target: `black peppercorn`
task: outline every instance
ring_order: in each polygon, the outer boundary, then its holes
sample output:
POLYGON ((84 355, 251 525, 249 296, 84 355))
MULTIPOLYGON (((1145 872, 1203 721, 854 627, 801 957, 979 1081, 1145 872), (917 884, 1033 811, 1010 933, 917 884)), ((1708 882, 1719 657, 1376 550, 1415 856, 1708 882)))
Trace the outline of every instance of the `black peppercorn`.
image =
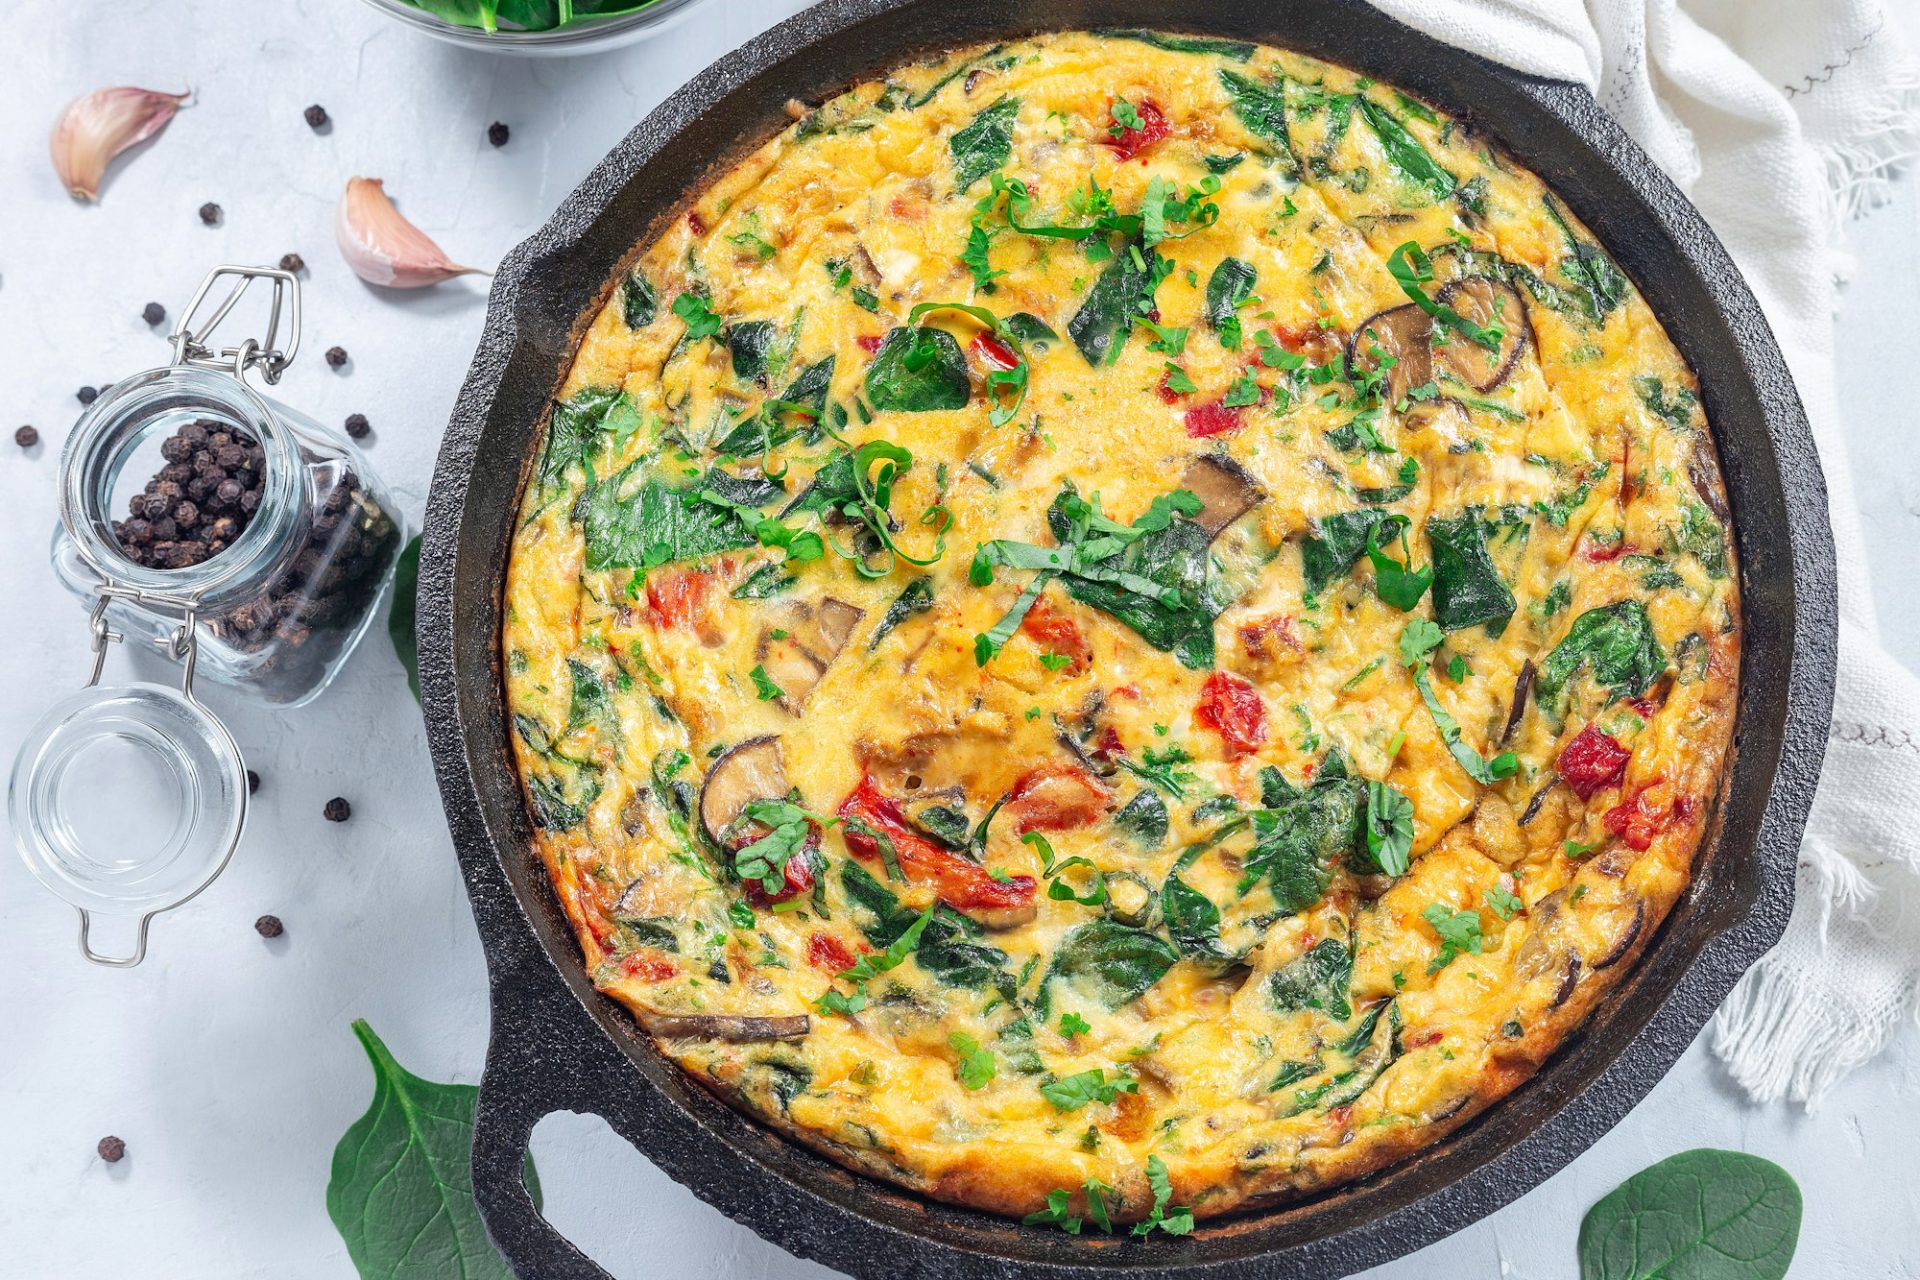
POLYGON ((510 135, 509 127, 504 123, 496 121, 490 125, 487 131, 487 139, 493 147, 502 147, 509 141, 510 135))
POLYGON ((284 931, 283 922, 276 916, 268 914, 258 918, 254 925, 257 932, 264 938, 269 939, 279 937, 284 931))
POLYGON ((99 390, 92 386, 81 386, 76 393, 76 397, 81 404, 90 405, 98 398, 99 390))
POLYGON ((324 129, 330 122, 330 118, 324 107, 318 104, 307 106, 304 112, 304 118, 309 127, 316 131, 324 129))
POLYGON ((150 326, 156 326, 164 322, 166 315, 165 307, 156 302, 148 302, 141 312, 144 322, 150 326))
POLYGON ((328 821, 338 823, 347 821, 351 815, 351 807, 348 801, 341 797, 335 797, 327 802, 323 810, 323 815, 328 821))
POLYGON ((246 769, 248 791, 250 795, 258 792, 261 782, 261 776, 253 769, 246 769))
POLYGON ((350 438, 357 440, 364 439, 370 432, 370 424, 365 414, 355 413, 348 415, 345 421, 345 429, 350 438))
POLYGON ((107 1163, 117 1163, 126 1156, 126 1144, 120 1137, 109 1135, 98 1142, 96 1150, 100 1158, 107 1163))
POLYGON ((339 346, 333 346, 326 350, 324 357, 329 367, 339 369, 347 364, 349 357, 345 349, 339 346))
POLYGON ((39 441, 39 433, 33 425, 22 425, 15 430, 14 437, 15 443, 22 449, 33 448, 39 441))
POLYGON ((219 204, 212 202, 208 202, 199 207, 198 215, 203 224, 213 226, 220 222, 223 212, 219 204))
POLYGON ((303 258, 297 253, 291 252, 283 255, 278 264, 280 270, 298 275, 306 270, 303 258))

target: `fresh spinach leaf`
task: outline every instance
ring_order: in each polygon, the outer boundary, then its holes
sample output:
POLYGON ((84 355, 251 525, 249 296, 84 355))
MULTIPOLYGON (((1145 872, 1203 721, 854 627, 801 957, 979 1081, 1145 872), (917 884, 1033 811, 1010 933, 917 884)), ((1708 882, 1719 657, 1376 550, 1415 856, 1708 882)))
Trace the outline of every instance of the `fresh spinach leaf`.
POLYGON ((1135 41, 1173 52, 1218 55, 1237 62, 1248 62, 1257 47, 1247 42, 1135 29, 1108 29, 1097 33, 1107 38, 1135 41))
MULTIPOLYGON (((489 1238, 473 1198, 470 1170, 476 1086, 427 1081, 402 1068, 364 1019, 354 1021, 353 1030, 368 1055, 374 1074, 374 1095, 368 1111, 349 1128, 334 1151, 326 1196, 327 1210, 360 1276, 368 1280, 430 1273, 461 1276, 467 1280, 511 1280, 511 1270, 489 1238)), ((530 1155, 524 1160, 522 1176, 538 1208, 541 1196, 530 1155)))
POLYGON ((1409 868, 1414 832, 1414 809, 1410 800, 1397 789, 1377 781, 1368 781, 1365 848, 1373 869, 1391 876, 1404 875, 1409 868))
POLYGON ((624 398, 618 387, 587 387, 567 400, 554 403, 537 475, 538 484, 542 490, 550 489, 564 479, 569 468, 577 464, 584 465, 597 453, 605 431, 604 424, 610 410, 624 398))
POLYGON ((777 327, 771 320, 756 320, 732 324, 726 331, 726 344, 730 352, 732 373, 742 382, 756 382, 765 376, 768 366, 768 357, 777 336, 777 327))
POLYGON ((1223 69, 1220 74, 1221 81, 1228 94, 1231 109, 1250 133, 1278 149, 1277 153, 1290 159, 1291 153, 1283 84, 1266 85, 1233 71, 1223 69))
POLYGON ((1257 280, 1257 272, 1251 265, 1237 258, 1228 255, 1216 265, 1209 278, 1205 296, 1205 314, 1209 324, 1219 336, 1223 346, 1233 350, 1240 347, 1243 335, 1238 310, 1249 301, 1257 280))
POLYGON ((965 408, 970 398, 970 381, 965 357, 955 337, 943 330, 916 325, 893 328, 884 338, 867 373, 865 383, 867 401, 875 411, 917 412, 965 408))
POLYGON ((1319 595, 1329 585, 1347 575, 1365 552, 1374 530, 1389 514, 1374 508, 1362 508, 1313 521, 1311 534, 1302 542, 1304 584, 1309 595, 1319 595))
POLYGON ((645 568, 757 544, 756 534, 733 506, 722 506, 702 499, 701 493, 711 491, 740 506, 760 508, 781 495, 779 486, 764 478, 745 479, 715 468, 685 488, 671 488, 657 475, 648 475, 633 493, 625 493, 631 477, 645 459, 612 476, 590 481, 580 503, 586 547, 585 566, 590 572, 618 568, 645 568))
POLYGON ((1153 287, 1157 282, 1158 257, 1154 250, 1129 245, 1113 256, 1068 324, 1068 334, 1089 365, 1097 367, 1116 361, 1136 321, 1149 309, 1153 287))
POLYGON ((1791 1176, 1775 1163, 1745 1153, 1702 1148, 1679 1153, 1635 1174, 1594 1204, 1582 1221, 1578 1241, 1581 1280, 1783 1280, 1795 1253, 1801 1224, 1802 1196, 1791 1176))
POLYGON ((929 577, 921 576, 912 579, 886 610, 871 636, 867 647, 869 652, 875 649, 883 639, 909 617, 930 610, 934 600, 932 582, 929 577))
POLYGON ((966 126, 954 133, 948 142, 953 159, 956 191, 965 192, 978 180, 1003 167, 1010 159, 1013 134, 1019 107, 1018 100, 1009 96, 1000 99, 982 111, 966 126))
POLYGON ((1169 817, 1165 804, 1151 787, 1143 788, 1115 813, 1113 821, 1136 842, 1149 849, 1158 848, 1164 843, 1169 829, 1169 817))
POLYGON ((1435 622, 1449 632, 1480 624, 1505 621, 1517 607, 1513 595, 1492 564, 1485 542, 1485 529, 1478 509, 1470 508, 1456 517, 1429 518, 1426 528, 1433 570, 1432 604, 1435 622))
POLYGON ((1290 916, 1311 908, 1323 898, 1342 859, 1353 861, 1363 833, 1365 786, 1341 773, 1332 773, 1323 765, 1312 785, 1280 804, 1250 815, 1256 842, 1245 860, 1242 891, 1265 878, 1279 911, 1290 916))
POLYGON ((1221 915, 1218 907, 1203 893, 1186 882, 1177 874, 1168 874, 1161 891, 1161 902, 1165 924, 1170 938, 1183 955, 1205 961, 1215 961, 1228 958, 1221 946, 1219 934, 1221 915))
POLYGON ((405 671, 409 688, 418 703, 421 698, 418 668, 418 649, 416 629, 417 593, 421 537, 416 534, 403 549, 396 561, 392 599, 389 607, 388 632, 397 657, 405 671))

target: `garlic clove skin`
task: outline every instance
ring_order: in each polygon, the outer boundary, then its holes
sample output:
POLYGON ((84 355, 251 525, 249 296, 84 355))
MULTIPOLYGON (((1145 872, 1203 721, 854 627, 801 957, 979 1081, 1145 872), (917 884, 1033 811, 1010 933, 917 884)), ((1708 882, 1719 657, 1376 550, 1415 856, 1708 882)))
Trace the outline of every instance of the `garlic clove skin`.
POLYGON ((455 264, 433 240, 400 214, 385 193, 382 180, 354 176, 348 183, 336 213, 336 235, 343 257, 360 278, 373 285, 394 288, 420 288, 468 273, 489 274, 481 269, 455 264))
POLYGON ((123 151, 153 136, 167 125, 192 92, 176 94, 120 85, 96 90, 70 102, 57 119, 50 140, 50 154, 59 179, 75 198, 85 201, 98 201, 99 185, 111 161, 123 151))

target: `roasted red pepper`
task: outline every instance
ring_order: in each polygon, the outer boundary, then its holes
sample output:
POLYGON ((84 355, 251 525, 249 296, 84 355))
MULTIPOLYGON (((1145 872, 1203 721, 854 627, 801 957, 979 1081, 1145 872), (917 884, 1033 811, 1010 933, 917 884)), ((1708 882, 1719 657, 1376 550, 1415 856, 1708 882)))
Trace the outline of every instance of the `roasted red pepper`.
POLYGON ((1111 798, 1107 790, 1086 770, 1066 760, 1040 765, 1016 781, 1006 808, 1019 832, 1067 830, 1088 825, 1106 812, 1111 798))
POLYGON ((1206 438, 1237 430, 1243 426, 1244 406, 1229 407, 1217 401, 1194 406, 1186 410, 1183 416, 1183 425, 1188 436, 1194 438, 1206 438))
POLYGON ((1247 680, 1230 673, 1215 671, 1204 684, 1194 719, 1220 733, 1230 756, 1240 756, 1251 752, 1266 741, 1266 708, 1258 692, 1247 680))
POLYGON ((1001 910, 1027 906, 1033 902, 1037 882, 1029 875, 1008 876, 1004 881, 994 879, 985 868, 936 843, 910 826, 899 803, 876 788, 870 777, 863 777, 859 785, 845 798, 838 810, 848 848, 857 857, 876 864, 885 862, 880 844, 869 831, 885 837, 891 844, 902 872, 909 881, 930 885, 948 905, 958 910, 1001 910))
POLYGON ((1666 830, 1674 814, 1669 807, 1649 800, 1647 788, 1642 788, 1629 799, 1607 811, 1603 818, 1603 825, 1608 832, 1620 838, 1636 851, 1646 851, 1657 836, 1666 830))
POLYGON ((1557 766, 1561 776, 1582 800, 1587 800, 1598 791, 1616 782, 1623 774, 1631 755, 1630 750, 1594 725, 1590 723, 1563 748, 1557 766))
POLYGON ((1064 669, 1068 675, 1077 675, 1090 665, 1092 654, 1091 646, 1078 624, 1073 618, 1054 609, 1043 595, 1032 606, 1021 622, 1020 631, 1048 652, 1064 656, 1070 660, 1064 669))
POLYGON ((684 569, 680 570, 655 570, 648 575, 646 589, 650 609, 661 625, 667 627, 689 627, 705 612, 711 588, 715 584, 713 571, 705 569, 684 569))
POLYGON ((990 370, 1005 371, 1017 368, 1020 362, 1015 352, 991 334, 983 332, 975 337, 970 345, 970 349, 978 361, 990 370))
POLYGON ((835 974, 851 967, 855 962, 855 955, 844 943, 830 934, 815 932, 809 936, 807 953, 809 964, 835 974))
POLYGON ((1107 136, 1101 140, 1124 162, 1139 156, 1170 133, 1170 127, 1161 109, 1149 99, 1133 105, 1141 127, 1136 129, 1122 124, 1112 107, 1109 113, 1107 136))

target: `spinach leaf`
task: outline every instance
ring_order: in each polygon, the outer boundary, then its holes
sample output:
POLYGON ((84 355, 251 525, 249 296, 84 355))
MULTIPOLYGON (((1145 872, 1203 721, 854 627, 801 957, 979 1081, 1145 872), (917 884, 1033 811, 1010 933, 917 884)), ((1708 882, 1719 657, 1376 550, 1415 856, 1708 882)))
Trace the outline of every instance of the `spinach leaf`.
POLYGON ((748 600, 769 599, 797 584, 798 578, 787 572, 782 563, 767 563, 757 569, 731 591, 731 596, 736 599, 748 600))
POLYGON ((1375 574, 1375 592, 1382 601, 1403 612, 1411 611, 1425 594, 1434 577, 1432 566, 1416 570, 1412 562, 1412 554, 1406 538, 1406 530, 1410 522, 1407 517, 1398 514, 1388 516, 1369 530, 1366 551, 1375 574), (1398 534, 1405 562, 1391 557, 1380 544, 1379 539, 1398 534))
POLYGON ((1455 760, 1474 780, 1487 785, 1518 772, 1519 764, 1516 754, 1510 751, 1502 752, 1488 760, 1465 742, 1459 722, 1440 702, 1432 687, 1428 673, 1429 657, 1444 641, 1444 634, 1435 623, 1417 617, 1402 629, 1398 647, 1402 663, 1411 670, 1413 680, 1442 740, 1455 760))
POLYGON ((1114 255, 1069 323, 1067 332, 1089 365, 1096 367, 1116 361, 1135 322, 1147 308, 1141 304, 1149 298, 1158 277, 1156 251, 1129 245, 1114 255))
POLYGON ((939 908, 921 936, 915 955, 918 965, 946 986, 976 990, 985 989, 1002 971, 1008 956, 1003 951, 979 941, 980 926, 967 917, 943 905, 939 908))
POLYGON ((1645 407, 1677 431, 1685 432, 1691 430, 1694 410, 1698 407, 1697 397, 1684 386, 1676 388, 1671 397, 1667 395, 1663 381, 1658 376, 1643 374, 1634 377, 1633 384, 1637 395, 1645 407))
POLYGON ((1403 793, 1384 783, 1367 781, 1365 848, 1370 870, 1393 876, 1404 875, 1409 868, 1414 832, 1414 809, 1411 802, 1403 793))
POLYGON ((874 410, 912 412, 965 408, 970 396, 970 383, 965 356, 955 338, 943 330, 922 326, 895 327, 884 337, 865 378, 866 399, 874 410))
POLYGON ((1304 584, 1308 594, 1319 595, 1328 585, 1346 576, 1365 552, 1372 532, 1389 514, 1373 508, 1362 508, 1313 521, 1314 532, 1302 542, 1304 584))
POLYGON ((767 372, 769 353, 777 336, 777 328, 771 320, 737 322, 726 330, 726 344, 730 352, 732 372, 736 378, 744 382, 759 381, 767 372))
POLYGON ((1428 519, 1427 530, 1433 572, 1432 597, 1434 620, 1448 632, 1480 624, 1504 621, 1513 614, 1516 604, 1510 590, 1494 568, 1486 547, 1484 526, 1478 508, 1470 508, 1457 517, 1428 519))
MULTIPOLYGON (((1225 605, 1209 598, 1210 537, 1200 525, 1176 513, 1161 527, 1138 536, 1121 552, 1114 566, 1121 581, 1069 572, 1062 580, 1072 598, 1104 611, 1131 628, 1155 648, 1174 653, 1182 664, 1197 670, 1213 666, 1213 620, 1225 605), (1176 604, 1160 595, 1145 595, 1128 577, 1142 579, 1175 595, 1176 604)), ((1072 522, 1065 509, 1073 495, 1064 489, 1048 513, 1056 538, 1067 539, 1072 522)))
POLYGON ((1633 697, 1645 692, 1666 668, 1669 658, 1655 635, 1644 604, 1637 600, 1626 600, 1587 611, 1575 620, 1565 637, 1540 666, 1532 688, 1537 702, 1557 716, 1563 713, 1565 687, 1583 667, 1590 668, 1594 680, 1617 697, 1633 697))
POLYGON ((1060 342, 1059 335, 1043 320, 1029 312, 1016 312, 1005 318, 1004 325, 1021 343, 1033 346, 1038 353, 1044 354, 1050 345, 1060 342))
POLYGON ((1247 62, 1255 51, 1256 45, 1245 42, 1136 29, 1107 29, 1097 33, 1107 38, 1136 41, 1169 51, 1198 54, 1215 54, 1237 62, 1247 62))
POLYGON ((1262 767, 1259 774, 1262 807, 1276 809, 1302 797, 1302 791, 1291 784, 1277 766, 1267 765, 1262 767))
POLYGON ((1278 154, 1292 158, 1284 97, 1284 84, 1264 85, 1244 75, 1223 68, 1220 74, 1221 81, 1228 94, 1231 108, 1242 123, 1252 134, 1278 148, 1278 154))
POLYGON ((1337 1021, 1345 1021, 1353 1014, 1348 992, 1354 959, 1345 942, 1327 937, 1273 973, 1269 982, 1271 997, 1281 1013, 1312 1008, 1321 1010, 1337 1021))
POLYGON ((1313 784, 1293 799, 1251 816, 1256 842, 1246 858, 1243 889, 1265 877, 1278 909, 1287 916, 1309 909, 1323 898, 1342 859, 1352 860, 1362 835, 1365 787, 1355 779, 1329 774, 1324 768, 1313 784))
POLYGON ((535 824, 549 831, 569 830, 580 825, 603 787, 599 771, 572 762, 558 761, 554 772, 528 770, 527 780, 535 824))
POLYGON ((652 323, 658 313, 658 294, 637 263, 622 282, 621 291, 622 319, 629 330, 638 330, 652 323))
POLYGON ((1165 841, 1169 827, 1169 816, 1165 805, 1156 791, 1149 787, 1142 789, 1114 814, 1113 822, 1138 843, 1150 849, 1159 847, 1165 841))
POLYGON ((1013 134, 1019 107, 1018 99, 1006 95, 979 113, 971 123, 954 133, 949 140, 955 171, 955 190, 964 192, 980 179, 1003 167, 1010 159, 1013 134))
POLYGON ((1237 312, 1250 298, 1257 279, 1257 272, 1250 264, 1229 255, 1221 260, 1210 275, 1205 296, 1205 314, 1209 324, 1220 337, 1222 345, 1230 349, 1238 349, 1242 340, 1242 327, 1237 312))
POLYGON ((1361 96, 1358 103, 1360 114, 1377 137, 1389 164, 1410 187, 1426 195, 1430 203, 1443 200, 1454 191, 1457 181, 1453 174, 1438 164, 1420 143, 1391 112, 1370 98, 1361 96))
POLYGON ((577 659, 567 658, 570 683, 569 713, 566 728, 567 732, 591 726, 599 733, 613 733, 619 725, 609 689, 595 670, 577 659))
POLYGON ((1709 509, 1698 503, 1688 502, 1682 508, 1680 525, 1673 536, 1677 549, 1694 555, 1710 578, 1717 580, 1727 577, 1728 563, 1725 530, 1709 509))
POLYGON ((1740 1152, 1703 1148, 1680 1153, 1635 1174, 1594 1204, 1583 1220, 1578 1237, 1580 1280, 1782 1280, 1794 1255, 1801 1225, 1802 1197, 1789 1173, 1770 1161, 1740 1152))
POLYGON ((624 396, 618 387, 587 387, 568 400, 554 403, 538 471, 538 482, 543 491, 563 480, 569 468, 577 463, 584 465, 596 452, 604 430, 603 424, 609 412, 624 396))
MULTIPOLYGON (((363 1019, 351 1024, 368 1056, 374 1073, 374 1095, 368 1111, 348 1129, 334 1151, 326 1197, 328 1214, 346 1245, 349 1256, 361 1277, 401 1277, 430 1272, 480 1280, 511 1280, 512 1271, 490 1241, 473 1199, 470 1167, 476 1086, 427 1081, 405 1070, 363 1019)), ((538 1207, 541 1198, 530 1155, 523 1163, 523 1178, 538 1207)))
POLYGON ((912 579, 886 610, 871 636, 867 647, 869 652, 875 649, 885 637, 910 616, 928 611, 933 605, 933 587, 930 577, 920 576, 912 579))
POLYGON ((1625 300, 1628 287, 1625 277, 1601 247, 1578 237, 1557 203, 1551 196, 1543 196, 1543 203, 1551 219, 1560 229, 1567 243, 1569 255, 1561 264, 1561 273, 1584 294, 1589 319, 1600 323, 1625 300))
POLYGON ((631 496, 621 496, 631 474, 645 459, 604 480, 591 480, 580 502, 586 547, 585 566, 590 572, 618 568, 649 568, 672 561, 697 558, 722 551, 756 545, 757 537, 735 508, 707 502, 698 495, 710 490, 734 503, 749 507, 764 506, 782 493, 780 487, 763 478, 742 479, 717 468, 685 488, 669 488, 658 475, 649 475, 631 496))
POLYGON ((421 697, 418 670, 418 653, 416 627, 417 589, 421 540, 420 535, 415 535, 407 544, 398 557, 394 572, 393 596, 389 607, 388 630, 396 655, 405 671, 409 688, 418 703, 421 697))
POLYGON ((1218 908, 1206 895, 1183 880, 1176 874, 1168 874, 1161 891, 1162 910, 1168 934, 1175 945, 1186 956, 1210 961, 1228 959, 1220 944, 1219 931, 1221 916, 1218 908))
POLYGON ((1151 988, 1180 957, 1172 943, 1154 934, 1105 918, 1076 927, 1061 940, 1043 981, 1043 1001, 1047 1000, 1054 981, 1074 984, 1109 1009, 1117 1009, 1151 988))
POLYGON ((737 458, 759 457, 800 437, 817 442, 835 367, 835 357, 831 355, 801 371, 780 396, 766 401, 759 413, 741 421, 714 446, 716 453, 737 458))

